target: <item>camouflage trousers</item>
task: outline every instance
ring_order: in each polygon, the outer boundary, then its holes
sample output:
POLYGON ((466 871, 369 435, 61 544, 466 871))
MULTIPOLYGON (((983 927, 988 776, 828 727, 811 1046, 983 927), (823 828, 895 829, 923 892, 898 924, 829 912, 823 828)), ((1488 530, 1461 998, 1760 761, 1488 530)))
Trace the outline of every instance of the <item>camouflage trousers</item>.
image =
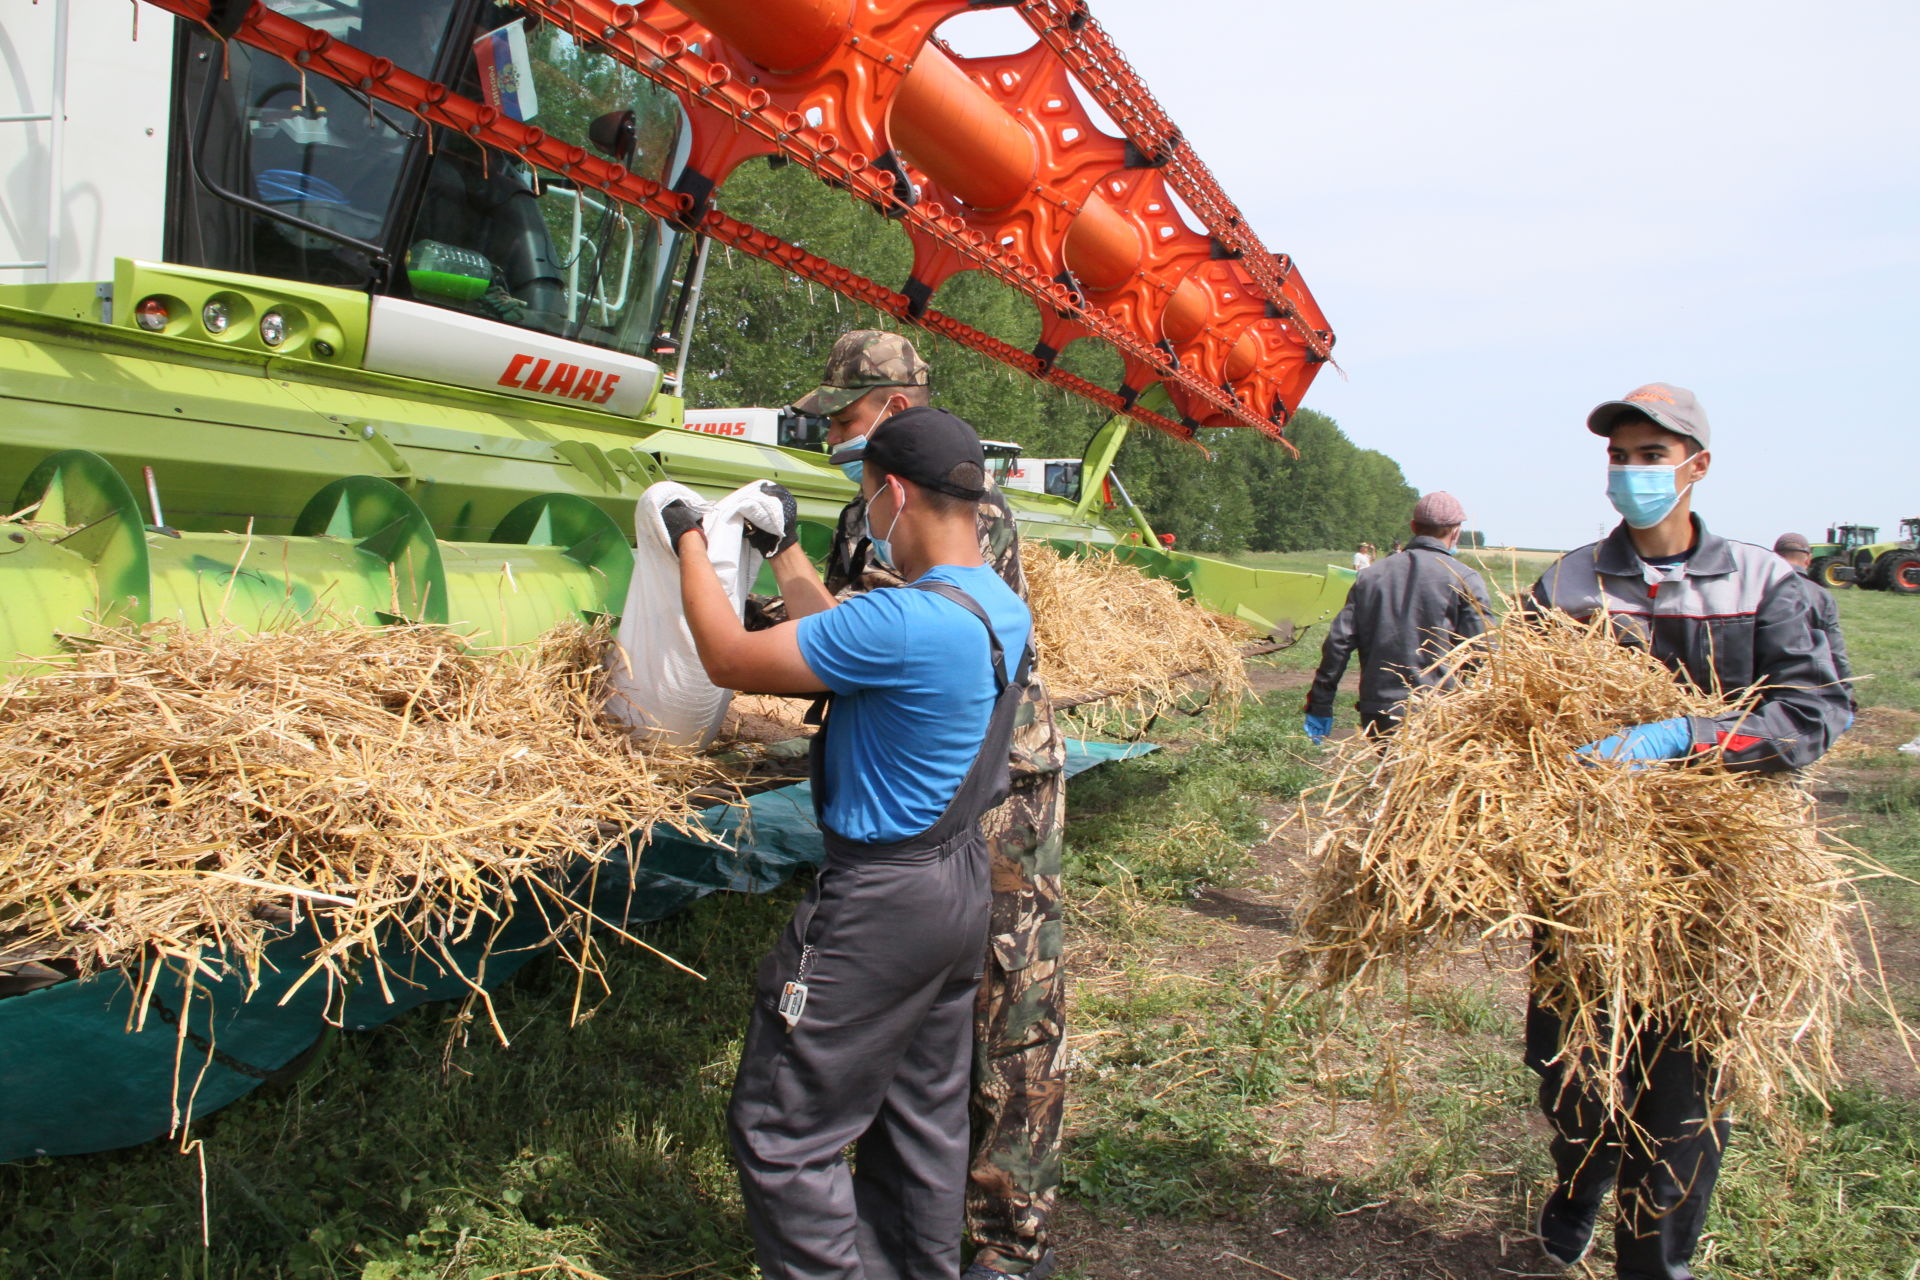
POLYGON ((1016 769, 1010 798, 981 821, 989 852, 992 897, 989 948, 975 1014, 975 1052, 971 1100, 973 1148, 966 1199, 966 1228, 977 1249, 976 1262, 1020 1274, 1040 1260, 1049 1246, 1048 1220, 1059 1188, 1066 1063, 1061 872, 1065 814, 1064 774, 1057 766, 1043 773, 1016 769))

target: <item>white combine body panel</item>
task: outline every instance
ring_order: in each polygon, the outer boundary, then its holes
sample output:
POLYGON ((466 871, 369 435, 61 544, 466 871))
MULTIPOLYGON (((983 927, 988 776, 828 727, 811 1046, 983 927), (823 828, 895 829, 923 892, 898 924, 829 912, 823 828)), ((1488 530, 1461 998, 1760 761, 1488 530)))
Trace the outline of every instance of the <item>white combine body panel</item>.
POLYGON ((161 258, 167 178, 174 23, 159 12, 110 0, 9 0, 0 7, 0 285, 112 279, 115 257, 161 258))
POLYGON ((1082 463, 1080 458, 1053 458, 1049 459, 1015 458, 1008 468, 1002 481, 1003 487, 1076 500, 1079 494, 1082 463))
POLYGON ((801 415, 788 408, 747 407, 739 408, 686 409, 684 425, 686 430, 759 444, 804 449, 820 449, 824 444, 826 425, 824 418, 801 415))

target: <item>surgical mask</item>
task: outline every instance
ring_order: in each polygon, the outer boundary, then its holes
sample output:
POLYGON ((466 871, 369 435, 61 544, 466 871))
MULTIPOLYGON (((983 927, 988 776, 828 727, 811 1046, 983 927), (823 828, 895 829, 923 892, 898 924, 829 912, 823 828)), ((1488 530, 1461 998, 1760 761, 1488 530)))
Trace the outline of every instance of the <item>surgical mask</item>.
MULTIPOLYGON (((857 485, 861 482, 863 474, 863 459, 858 456, 849 461, 842 461, 837 464, 849 480, 857 485)), ((849 450, 857 450, 863 453, 869 437, 864 434, 828 448, 831 454, 837 455, 849 450)))
POLYGON ((1684 489, 1676 489, 1677 466, 1686 465, 1687 459, 1671 466, 1655 465, 1647 466, 1609 465, 1607 491, 1610 502, 1632 529, 1646 529, 1657 525, 1670 514, 1684 493, 1692 487, 1691 483, 1684 489))
MULTIPOLYGON (((831 458, 852 452, 858 455, 863 453, 873 430, 891 415, 891 410, 883 410, 868 427, 866 432, 836 445, 825 446, 831 458)), ((836 463, 852 483, 860 484, 863 474, 863 458, 856 456, 849 460, 836 463)))
POLYGON ((865 535, 872 546, 875 557, 881 565, 889 569, 896 568, 891 549, 890 536, 896 527, 903 508, 897 508, 886 537, 879 536, 873 532, 871 524, 871 502, 862 516, 865 535))

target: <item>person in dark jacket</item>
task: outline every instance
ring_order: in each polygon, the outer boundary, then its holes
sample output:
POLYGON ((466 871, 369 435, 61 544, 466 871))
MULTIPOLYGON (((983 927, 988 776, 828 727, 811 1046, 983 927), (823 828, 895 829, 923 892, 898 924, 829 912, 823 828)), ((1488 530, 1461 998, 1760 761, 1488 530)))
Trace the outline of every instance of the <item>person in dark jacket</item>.
MULTIPOLYGON (((1527 608, 1560 610, 1583 619, 1605 611, 1620 643, 1644 649, 1688 684, 1735 693, 1757 688, 1759 701, 1750 712, 1631 725, 1580 750, 1597 767, 1650 767, 1653 762, 1710 755, 1714 764, 1730 770, 1785 771, 1812 765, 1851 722, 1849 704, 1792 568, 1764 548, 1715 536, 1691 510, 1694 489, 1709 473, 1708 418, 1690 390, 1656 382, 1593 409, 1587 427, 1607 440, 1609 498, 1624 520, 1607 538, 1564 555, 1532 586, 1527 608)), ((1539 1103, 1550 1124, 1557 1183, 1542 1207, 1537 1230, 1547 1255, 1571 1267, 1589 1251, 1602 1199, 1616 1188, 1616 1269, 1621 1280, 1687 1280, 1729 1134, 1718 1067, 1692 1047, 1684 1026, 1641 1034, 1619 1096, 1630 1100, 1628 1121, 1610 1122, 1601 1098, 1579 1084, 1562 1054, 1560 1022, 1535 1001, 1527 1011, 1526 1060, 1541 1078, 1539 1103)))
POLYGON ((1773 551, 1794 568, 1805 586, 1803 592, 1807 598, 1815 630, 1826 642, 1839 678, 1847 683, 1852 680, 1852 672, 1834 598, 1827 586, 1811 575, 1812 556, 1810 543, 1805 536, 1797 533, 1786 533, 1776 538, 1773 551))
POLYGON ((1416 505, 1410 527, 1414 537, 1407 548, 1365 568, 1357 576, 1345 604, 1329 629, 1305 708, 1305 733, 1317 744, 1331 733, 1336 689, 1356 648, 1361 658, 1361 678, 1357 707, 1363 731, 1374 736, 1391 730, 1412 687, 1433 684, 1443 677, 1432 669, 1434 662, 1461 641, 1484 632, 1491 611, 1487 589, 1479 574, 1452 555, 1466 514, 1459 501, 1441 490, 1422 497, 1416 505))

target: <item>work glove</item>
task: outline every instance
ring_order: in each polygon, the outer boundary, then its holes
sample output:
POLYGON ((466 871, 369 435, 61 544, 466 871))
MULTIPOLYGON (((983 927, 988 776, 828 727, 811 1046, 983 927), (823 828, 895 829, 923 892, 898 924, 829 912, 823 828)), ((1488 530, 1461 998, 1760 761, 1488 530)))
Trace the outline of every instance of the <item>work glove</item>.
POLYGON ((669 545, 678 557, 681 539, 687 532, 698 530, 704 535, 701 513, 684 499, 676 499, 661 508, 660 516, 666 532, 669 545))
POLYGON ((1333 719, 1331 715, 1319 715, 1307 714, 1304 718, 1304 732, 1315 745, 1321 745, 1333 730, 1333 719))
POLYGON ((1645 762, 1669 760, 1685 756, 1692 748, 1692 729, 1688 718, 1680 717, 1630 727, 1577 749, 1575 755, 1590 763, 1596 760, 1622 762, 1633 768, 1646 767, 1645 762))
POLYGON ((750 521, 745 524, 744 535, 747 541, 763 558, 770 560, 793 545, 797 539, 797 504, 793 495, 784 487, 775 482, 765 481, 759 486, 764 494, 778 499, 781 505, 783 533, 760 529, 750 521))

